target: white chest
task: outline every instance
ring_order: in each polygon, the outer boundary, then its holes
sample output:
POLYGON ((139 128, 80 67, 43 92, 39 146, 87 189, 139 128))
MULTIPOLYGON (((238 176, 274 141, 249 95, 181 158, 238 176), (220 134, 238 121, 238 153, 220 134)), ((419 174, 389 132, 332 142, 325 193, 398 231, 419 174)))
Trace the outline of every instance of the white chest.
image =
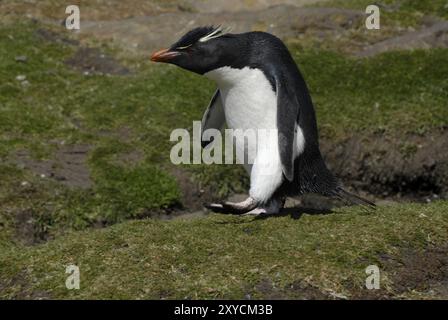
POLYGON ((219 87, 227 124, 229 128, 236 129, 276 129, 276 124, 277 102, 275 93, 271 85, 261 70, 246 67, 242 69, 235 69, 228 67, 223 67, 204 74, 209 78, 215 81, 219 87))

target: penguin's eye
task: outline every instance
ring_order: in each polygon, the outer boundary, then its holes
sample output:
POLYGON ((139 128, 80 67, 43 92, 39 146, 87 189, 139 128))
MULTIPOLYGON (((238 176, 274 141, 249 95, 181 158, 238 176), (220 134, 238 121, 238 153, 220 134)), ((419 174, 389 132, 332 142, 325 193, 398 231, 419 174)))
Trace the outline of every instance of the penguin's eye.
POLYGON ((193 45, 191 44, 188 45, 174 48, 177 50, 183 50, 187 49, 193 45))

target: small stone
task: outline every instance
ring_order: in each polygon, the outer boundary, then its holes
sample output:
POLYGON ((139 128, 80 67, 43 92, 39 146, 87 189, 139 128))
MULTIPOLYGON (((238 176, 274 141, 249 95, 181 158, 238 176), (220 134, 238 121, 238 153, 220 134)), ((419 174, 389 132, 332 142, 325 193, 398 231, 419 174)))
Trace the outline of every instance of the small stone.
POLYGON ((16 62, 20 62, 25 63, 27 62, 27 56, 23 55, 19 55, 21 56, 16 56, 15 59, 16 62))
POLYGON ((419 216, 421 218, 425 218, 428 216, 423 213, 420 213, 419 216))

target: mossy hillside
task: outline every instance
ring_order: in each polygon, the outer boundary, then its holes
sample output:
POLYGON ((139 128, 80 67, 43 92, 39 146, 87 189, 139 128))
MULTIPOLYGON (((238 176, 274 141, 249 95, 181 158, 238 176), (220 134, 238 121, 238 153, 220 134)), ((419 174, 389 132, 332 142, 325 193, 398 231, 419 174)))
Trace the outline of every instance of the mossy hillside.
POLYGON ((420 250, 430 247, 443 246, 448 240, 446 231, 448 227, 447 201, 440 201, 428 205, 416 204, 381 206, 374 212, 368 213, 359 208, 341 208, 330 214, 323 215, 297 214, 263 219, 218 215, 214 214, 204 218, 183 219, 164 221, 150 219, 121 223, 104 229, 75 232, 39 246, 31 247, 11 247, 0 251, 0 286, 4 286, 0 294, 1 298, 24 297, 63 298, 155 298, 247 298, 248 293, 252 298, 265 298, 272 294, 268 289, 260 289, 259 283, 269 283, 289 298, 299 298, 301 290, 290 290, 292 284, 303 283, 313 286, 329 297, 349 297, 353 294, 368 294, 365 288, 366 267, 373 264, 380 267, 382 294, 399 297, 431 297, 431 291, 422 290, 395 292, 393 281, 397 271, 389 266, 382 257, 399 255, 404 250, 420 250), (81 290, 67 290, 65 286, 65 267, 71 263, 80 267, 81 290))

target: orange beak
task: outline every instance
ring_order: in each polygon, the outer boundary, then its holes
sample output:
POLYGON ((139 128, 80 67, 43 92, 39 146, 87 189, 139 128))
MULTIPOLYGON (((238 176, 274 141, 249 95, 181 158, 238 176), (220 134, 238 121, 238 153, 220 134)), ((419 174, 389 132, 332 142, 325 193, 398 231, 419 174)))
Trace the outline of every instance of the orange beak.
POLYGON ((167 62, 171 60, 173 58, 179 55, 180 53, 176 51, 171 51, 168 49, 163 49, 153 53, 151 56, 151 61, 158 62, 167 62))

